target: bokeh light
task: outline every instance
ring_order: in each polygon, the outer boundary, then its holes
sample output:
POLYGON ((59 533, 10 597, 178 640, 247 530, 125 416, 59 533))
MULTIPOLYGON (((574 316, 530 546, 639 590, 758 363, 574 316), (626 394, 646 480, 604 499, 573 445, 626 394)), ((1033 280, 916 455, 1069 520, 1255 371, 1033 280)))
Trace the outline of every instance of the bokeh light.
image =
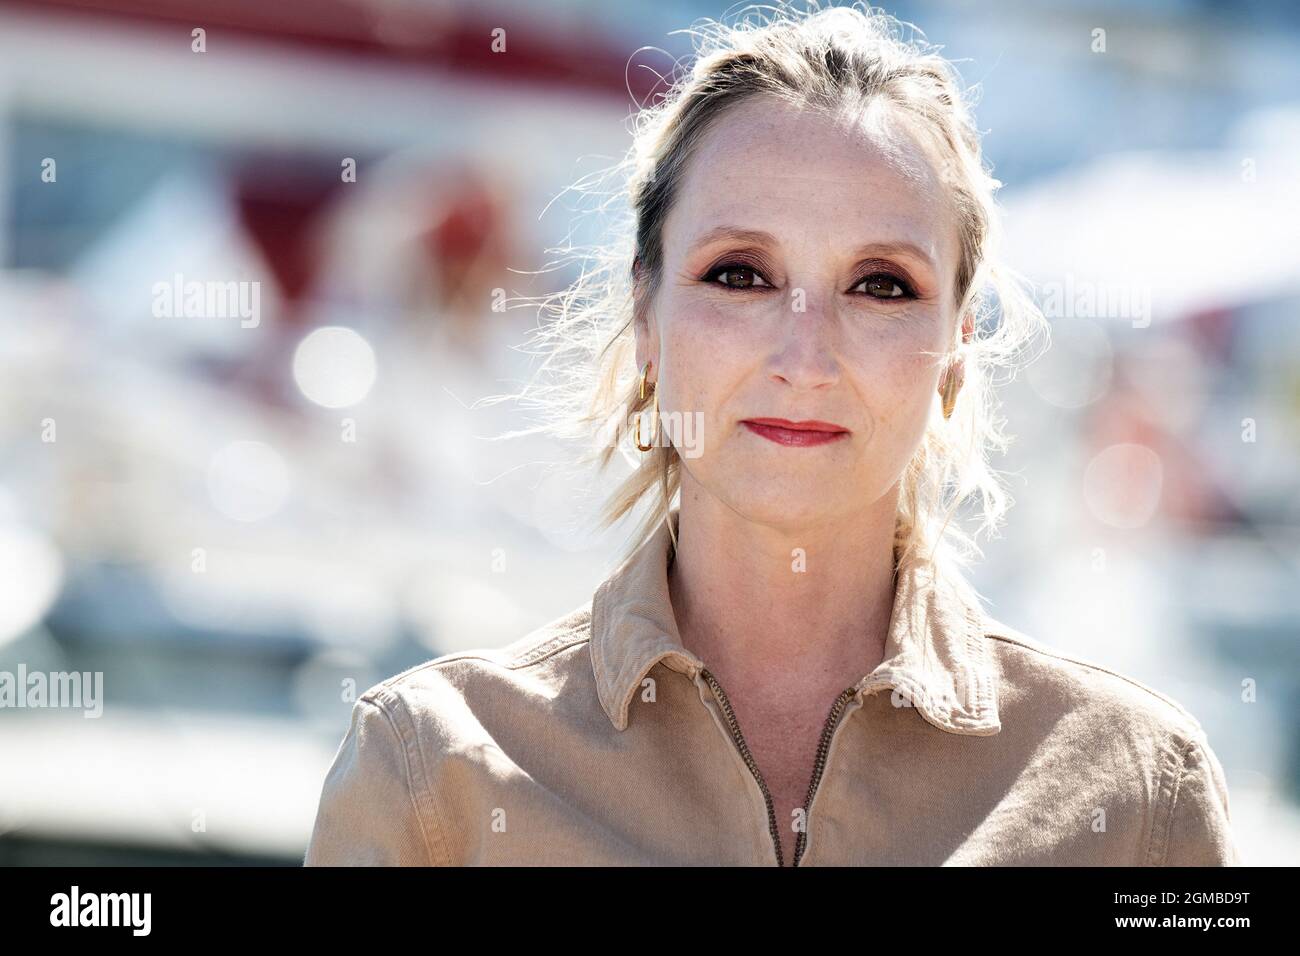
POLYGON ((293 377, 300 390, 309 400, 327 408, 341 408, 355 405, 364 399, 374 384, 376 376, 376 359, 372 347, 359 333, 346 327, 330 326, 314 330, 298 346, 293 357, 293 377))

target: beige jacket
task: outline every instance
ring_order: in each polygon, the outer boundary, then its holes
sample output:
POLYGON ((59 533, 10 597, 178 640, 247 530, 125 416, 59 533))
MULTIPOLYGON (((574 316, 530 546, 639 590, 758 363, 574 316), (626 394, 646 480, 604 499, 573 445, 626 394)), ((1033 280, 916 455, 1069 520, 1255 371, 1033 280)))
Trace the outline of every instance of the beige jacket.
POLYGON ((784 865, 774 828, 793 826, 796 865, 1230 865, 1240 863, 1231 831, 1224 773, 1197 720, 1171 699, 1120 674, 1054 651, 984 614, 963 576, 914 561, 902 567, 883 662, 831 703, 803 814, 779 821, 723 690, 678 637, 669 598, 667 571, 671 545, 666 522, 581 606, 503 649, 449 653, 371 687, 355 704, 349 728, 326 777, 305 865, 784 865))

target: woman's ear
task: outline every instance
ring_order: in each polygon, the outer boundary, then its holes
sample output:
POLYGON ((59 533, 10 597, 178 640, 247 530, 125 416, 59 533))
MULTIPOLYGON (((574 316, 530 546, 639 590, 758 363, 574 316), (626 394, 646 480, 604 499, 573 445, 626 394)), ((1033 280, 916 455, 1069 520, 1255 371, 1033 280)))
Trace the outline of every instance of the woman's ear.
POLYGON ((649 361, 653 366, 647 374, 649 381, 655 381, 657 377, 660 351, 657 328, 653 318, 646 313, 639 313, 633 323, 635 338, 635 358, 638 371, 649 361))
POLYGON ((649 303, 643 300, 644 289, 641 276, 636 271, 639 267, 639 258, 634 263, 633 302, 634 317, 632 322, 635 339, 635 358, 638 371, 649 361, 655 366, 647 376, 656 375, 660 352, 658 328, 649 303))

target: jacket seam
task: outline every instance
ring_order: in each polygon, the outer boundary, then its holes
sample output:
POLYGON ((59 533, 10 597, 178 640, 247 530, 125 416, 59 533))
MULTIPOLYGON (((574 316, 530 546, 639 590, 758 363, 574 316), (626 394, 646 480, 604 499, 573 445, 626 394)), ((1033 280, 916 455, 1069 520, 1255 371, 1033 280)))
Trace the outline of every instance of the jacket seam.
POLYGON ((1196 718, 1180 704, 1170 698, 1137 680, 1098 664, 1047 649, 1033 646, 1004 635, 990 632, 985 635, 989 638, 1006 642, 1042 656, 1071 663, 1091 670, 1110 675, 1135 687, 1169 706, 1182 717, 1189 721, 1193 732, 1199 729, 1200 725, 1196 718))
POLYGON ((591 665, 598 702, 608 718, 612 720, 616 729, 622 729, 619 724, 617 714, 612 709, 617 705, 606 703, 607 690, 606 686, 607 676, 606 666, 604 661, 605 641, 596 639, 598 635, 603 635, 605 615, 604 596, 609 586, 609 580, 599 586, 594 594, 591 607, 589 657, 591 665))
POLYGON ((966 632, 966 650, 969 658, 963 664, 963 679, 970 677, 975 680, 975 705, 976 711, 973 717, 975 722, 982 722, 989 713, 996 708, 993 680, 989 672, 988 652, 983 627, 983 617, 977 608, 968 607, 966 613, 968 626, 966 632))
POLYGON ((522 669, 547 660, 570 648, 591 640, 586 628, 574 628, 549 639, 531 651, 513 657, 504 666, 512 670, 522 669))
POLYGON ((1163 752, 1167 754, 1177 754, 1177 764, 1166 760, 1166 770, 1161 776, 1161 785, 1157 796, 1163 795, 1166 780, 1168 782, 1169 798, 1163 803, 1164 809, 1157 814, 1156 824, 1153 828, 1151 845, 1148 856, 1151 866, 1167 866, 1170 834, 1176 812, 1178 796, 1187 770, 1188 756, 1197 745, 1195 738, 1189 740, 1178 749, 1176 736, 1171 736, 1171 744, 1175 745, 1163 752))
MULTIPOLYGON (((478 661, 512 671, 524 670, 552 659, 561 653, 582 645, 590 640, 589 636, 583 635, 561 646, 549 649, 542 657, 517 664, 514 659, 507 661, 500 658, 474 654, 470 652, 446 659, 439 659, 437 666, 468 660, 478 661)), ((380 688, 392 694, 396 689, 385 682, 380 688)), ((427 666, 433 666, 434 662, 430 662, 427 666)))
POLYGON ((539 648, 561 639, 573 637, 570 642, 547 650, 542 656, 532 660, 526 659, 529 654, 537 653, 537 649, 505 659, 501 655, 490 650, 469 650, 447 654, 414 666, 379 683, 376 687, 391 691, 402 681, 427 669, 436 669, 444 665, 467 660, 476 660, 494 664, 513 670, 520 669, 545 660, 569 647, 590 639, 585 626, 578 626, 546 640, 539 648))
POLYGON ((889 691, 891 696, 891 706, 897 706, 892 703, 892 694, 899 691, 907 702, 905 706, 917 712, 928 723, 945 732, 953 732, 962 728, 979 725, 979 718, 959 718, 950 707, 940 706, 924 682, 901 670, 888 670, 879 675, 877 679, 863 686, 862 690, 863 696, 875 696, 884 691, 889 691))
MULTIPOLYGON (((427 857, 432 864, 435 858, 424 817, 420 810, 420 800, 417 796, 414 784, 411 763, 411 746, 393 716, 385 705, 385 699, 376 694, 368 700, 364 697, 361 699, 376 708, 385 717, 402 747, 403 761, 405 771, 408 796, 416 822, 419 827, 424 844, 427 857)), ((436 806, 432 801, 428 791, 428 780, 423 761, 423 756, 417 745, 416 754, 421 763, 423 787, 419 791, 421 797, 428 802, 431 815, 440 818, 436 806)), ((443 859, 449 863, 450 857, 442 837, 442 828, 435 828, 440 846, 443 852, 443 859)), ((392 701, 400 707, 400 700, 392 701)))

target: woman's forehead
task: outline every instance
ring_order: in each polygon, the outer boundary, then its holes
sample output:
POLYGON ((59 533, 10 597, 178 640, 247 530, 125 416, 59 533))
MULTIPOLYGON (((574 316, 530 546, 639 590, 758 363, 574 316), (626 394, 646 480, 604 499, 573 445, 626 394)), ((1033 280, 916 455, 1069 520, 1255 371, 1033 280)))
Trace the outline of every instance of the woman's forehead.
POLYGON ((878 117, 848 123, 811 110, 800 110, 766 97, 743 102, 721 116, 702 141, 688 167, 669 222, 677 220, 676 239, 690 245, 721 222, 797 237, 812 229, 829 236, 843 232, 845 241, 897 241, 935 247, 935 258, 943 258, 949 224, 940 182, 920 145, 896 122, 881 122, 878 117))
POLYGON ((796 106, 769 96, 758 96, 742 101, 719 115, 704 135, 697 153, 698 158, 734 164, 745 162, 766 169, 816 168, 818 175, 840 181, 863 181, 882 174, 913 179, 921 186, 932 188, 938 184, 928 156, 897 109, 879 98, 855 111, 841 110, 832 115, 823 110, 796 106))

